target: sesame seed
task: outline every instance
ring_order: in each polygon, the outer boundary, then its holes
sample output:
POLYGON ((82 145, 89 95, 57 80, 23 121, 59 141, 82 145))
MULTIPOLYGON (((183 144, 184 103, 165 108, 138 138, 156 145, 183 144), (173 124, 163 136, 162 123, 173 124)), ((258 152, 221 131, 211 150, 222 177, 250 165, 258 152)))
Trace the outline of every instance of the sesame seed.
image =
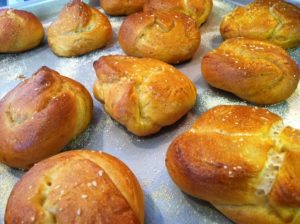
POLYGON ((96 181, 92 181, 92 185, 96 187, 97 186, 97 182, 96 181))
POLYGON ((59 189, 61 186, 62 185, 58 185, 53 189, 59 189))
POLYGON ((64 194, 64 190, 61 190, 60 193, 62 196, 64 194))
POLYGON ((103 174, 103 170, 99 170, 98 175, 101 177, 103 174))
POLYGON ((77 216, 80 216, 81 214, 81 209, 79 207, 76 212, 77 216))
POLYGON ((87 186, 90 187, 93 185, 91 183, 87 183, 87 186))
POLYGON ((32 220, 30 221, 34 221, 35 219, 35 217, 33 215, 30 219, 32 220))
POLYGON ((28 189, 32 189, 32 185, 31 184, 28 188, 28 189))
POLYGON ((80 196, 82 197, 80 198, 84 199, 88 198, 88 195, 84 194, 80 196))

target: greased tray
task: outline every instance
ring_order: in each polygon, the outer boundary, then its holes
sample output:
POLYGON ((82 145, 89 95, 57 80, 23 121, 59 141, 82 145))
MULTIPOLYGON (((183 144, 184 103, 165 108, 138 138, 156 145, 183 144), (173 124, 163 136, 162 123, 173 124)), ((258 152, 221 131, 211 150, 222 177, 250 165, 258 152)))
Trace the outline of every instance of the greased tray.
MULTIPOLYGON (((88 129, 80 136, 66 147, 66 149, 88 148, 89 149, 102 150, 116 156, 126 163, 136 175, 143 189, 145 197, 145 224, 170 224, 174 223, 183 224, 206 223, 223 224, 232 223, 208 203, 188 196, 179 190, 171 180, 165 167, 165 154, 171 142, 177 135, 190 128, 199 115, 216 105, 225 104, 248 104, 235 97, 222 91, 210 88, 201 77, 200 62, 204 54, 214 48, 218 47, 222 40, 219 31, 219 24, 223 16, 228 13, 235 7, 235 3, 219 0, 214 0, 214 8, 207 22, 201 27, 202 39, 200 47, 191 62, 176 66, 194 82, 198 90, 198 96, 196 105, 186 116, 173 125, 165 128, 157 134, 146 138, 140 138, 133 135, 107 115, 103 110, 101 104, 94 99, 94 117, 88 129)), ((120 48, 117 39, 117 34, 124 17, 110 17, 114 33, 113 41, 105 48, 80 57, 72 58, 59 58, 52 53, 45 42, 41 47, 22 54, 0 54, 0 98, 25 78, 30 77, 38 68, 45 65, 57 71, 61 74, 74 79, 84 84, 91 93, 93 84, 96 76, 92 66, 93 62, 103 55, 116 54, 124 54, 120 48)), ((283 117, 286 124, 300 129, 300 85, 295 93, 285 102, 267 108, 283 117)), ((0 163, 0 223, 4 223, 4 216, 7 199, 14 185, 24 172, 19 170, 12 169, 0 163)), ((300 48, 289 50, 292 57, 300 64, 300 48)), ((43 22, 45 29, 56 18, 48 16, 43 22)), ((38 10, 34 5, 25 9, 32 11, 38 10)))

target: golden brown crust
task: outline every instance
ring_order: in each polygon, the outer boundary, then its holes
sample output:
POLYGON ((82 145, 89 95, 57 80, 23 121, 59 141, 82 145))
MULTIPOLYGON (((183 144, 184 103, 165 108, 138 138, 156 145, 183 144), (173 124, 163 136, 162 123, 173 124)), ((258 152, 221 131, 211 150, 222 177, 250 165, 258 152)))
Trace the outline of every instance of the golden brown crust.
POLYGON ((56 72, 46 67, 42 67, 30 78, 21 83, 7 94, 0 102, 0 134, 3 138, 0 142, 0 161, 12 167, 26 168, 43 159, 57 153, 71 140, 83 131, 88 125, 92 117, 93 105, 91 97, 87 90, 79 83, 66 77, 60 75, 56 72))
POLYGON ((69 57, 81 55, 103 47, 111 40, 112 36, 112 28, 110 23, 107 17, 95 8, 90 7, 86 4, 80 0, 74 0, 66 5, 61 12, 58 18, 55 22, 51 24, 48 30, 48 41, 49 45, 53 52, 59 56, 69 57))
POLYGON ((106 56, 93 63, 97 75, 97 79, 94 86, 94 94, 96 98, 104 104, 104 108, 109 115, 122 124, 126 126, 129 131, 140 136, 146 136, 157 132, 164 126, 170 125, 174 123, 187 113, 191 109, 195 103, 196 97, 196 90, 193 84, 187 77, 170 65, 154 59, 142 58, 142 59, 124 56, 106 56))
POLYGON ((200 32, 194 20, 184 14, 177 12, 141 12, 128 16, 124 21, 119 32, 119 41, 122 48, 127 55, 138 57, 142 57, 155 58, 171 64, 176 64, 191 59, 198 48, 200 43, 200 32))
POLYGON ((31 13, 22 10, 10 9, 0 9, 0 53, 11 53, 22 52, 33 48, 39 45, 43 41, 44 35, 44 29, 41 23, 37 17, 31 13))
POLYGON ((108 224, 129 223, 144 224, 144 204, 143 193, 139 184, 135 176, 125 164, 116 158, 108 154, 100 152, 87 150, 77 150, 62 153, 52 157, 37 164, 27 172, 15 186, 12 191, 7 204, 5 218, 5 223, 9 224, 14 223, 35 223, 52 224, 59 223, 64 224, 75 223, 90 224, 99 223, 108 224))
POLYGON ((236 37, 244 37, 262 40, 266 40, 285 48, 295 47, 300 44, 300 9, 289 3, 279 0, 257 0, 244 7, 238 7, 232 12, 223 18, 220 28, 221 35, 226 39, 236 37))
POLYGON ((166 165, 170 175, 175 183, 186 193, 209 202, 231 219, 237 223, 246 224, 254 223, 261 224, 270 223, 283 224, 288 223, 295 224, 300 222, 300 214, 299 210, 300 202, 300 166, 298 162, 300 158, 300 142, 294 139, 300 139, 300 131, 294 131, 289 127, 284 127, 280 117, 264 109, 245 106, 218 106, 202 114, 191 129, 176 138, 169 147, 166 158, 166 165), (293 136, 290 142, 287 135, 292 132, 293 136))
POLYGON ((300 76, 300 70, 295 61, 293 61, 285 50, 273 44, 261 41, 242 38, 232 38, 222 43, 220 47, 205 55, 202 61, 202 74, 205 80, 212 86, 232 93, 243 99, 256 104, 273 104, 278 103, 288 98, 296 90, 300 76))
POLYGON ((118 16, 127 15, 137 12, 142 11, 145 0, 125 0, 127 1, 121 0, 100 0, 100 5, 104 10, 107 14, 114 16, 118 16))
POLYGON ((185 14, 191 17, 197 22, 198 26, 201 26, 207 19, 211 12, 213 5, 213 4, 212 0, 146 0, 146 2, 144 6, 144 11, 160 10, 177 11, 185 14))

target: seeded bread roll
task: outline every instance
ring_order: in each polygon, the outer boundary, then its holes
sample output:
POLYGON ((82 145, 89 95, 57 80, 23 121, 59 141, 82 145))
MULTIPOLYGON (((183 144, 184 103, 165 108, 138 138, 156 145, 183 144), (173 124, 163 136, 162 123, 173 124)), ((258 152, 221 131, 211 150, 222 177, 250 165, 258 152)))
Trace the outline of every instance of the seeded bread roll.
POLYGON ((265 105, 278 103, 288 98, 296 89, 299 81, 300 73, 299 67, 290 57, 286 51, 280 47, 270 43, 261 41, 242 38, 232 38, 222 43, 220 47, 210 52, 203 57, 202 64, 202 74, 205 80, 212 86, 232 93, 243 99, 256 104, 265 105))
POLYGON ((127 1, 121 0, 100 0, 100 5, 104 10, 107 14, 114 16, 118 16, 127 15, 143 10, 143 7, 145 0, 125 0, 127 1))
POLYGON ((144 206, 143 193, 139 184, 135 176, 125 164, 118 159, 108 154, 100 152, 87 150, 77 150, 62 153, 38 163, 28 171, 14 187, 10 195, 6 209, 5 220, 5 224, 19 223, 68 224, 72 223, 81 224, 94 224, 98 223, 107 224, 144 224, 144 206))
POLYGON ((174 182, 186 193, 200 199, 208 201, 229 218, 239 224, 265 224, 269 223, 284 224, 300 224, 300 131, 284 126, 281 118, 265 109, 261 109, 245 106, 219 106, 203 113, 190 130, 177 137, 170 146, 166 158, 166 165, 169 173, 174 182))
POLYGON ((196 97, 196 89, 191 81, 179 71, 172 66, 158 60, 146 58, 142 59, 124 56, 104 56, 94 63, 94 68, 96 72, 97 79, 94 85, 94 94, 97 99, 104 104, 104 108, 109 115, 127 128, 131 132, 139 136, 144 136, 156 133, 163 127, 173 124, 188 112, 192 108, 195 103, 196 97))
POLYGON ((0 103, 0 134, 1 138, 0 145, 0 162, 4 163, 12 167, 21 168, 28 168, 37 162, 61 151, 63 147, 79 134, 86 129, 92 118, 93 105, 91 96, 84 86, 77 82, 66 77, 59 75, 57 72, 46 67, 42 67, 30 78, 24 81, 4 96, 0 103))
POLYGON ((212 0, 146 0, 146 2, 144 6, 144 11, 161 10, 165 10, 176 11, 181 12, 191 17, 197 22, 198 26, 201 26, 207 19, 212 10, 213 4, 212 0))
POLYGON ((226 39, 236 37, 245 37, 249 38, 269 41, 282 47, 286 48, 297 47, 300 43, 300 9, 289 3, 279 0, 256 0, 245 7, 238 7, 232 12, 223 18, 220 28, 221 35, 226 39))
POLYGON ((33 48, 39 45, 43 41, 44 35, 44 29, 41 23, 37 17, 31 13, 22 10, 8 9, 0 9, 0 53, 13 53, 22 52, 33 48))
POLYGON ((69 57, 74 56, 82 55, 97 49, 103 47, 111 40, 112 36, 112 28, 110 23, 107 17, 95 8, 89 6, 80 0, 74 0, 66 5, 61 12, 58 18, 55 22, 51 24, 48 30, 48 42, 50 47, 55 54, 59 56, 69 57))
POLYGON ((191 59, 198 48, 200 43, 200 32, 195 21, 189 17, 179 12, 141 12, 128 16, 124 21, 119 32, 119 41, 122 48, 127 55, 139 57, 155 58, 171 64, 177 64, 191 59))

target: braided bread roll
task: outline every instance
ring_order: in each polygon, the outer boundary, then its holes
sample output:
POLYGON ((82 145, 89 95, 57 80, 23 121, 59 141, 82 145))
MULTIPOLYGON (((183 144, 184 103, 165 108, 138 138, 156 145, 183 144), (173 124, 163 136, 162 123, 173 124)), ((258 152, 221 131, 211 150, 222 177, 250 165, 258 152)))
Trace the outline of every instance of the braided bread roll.
POLYGON ((5 224, 19 223, 68 224, 74 223, 79 224, 94 224, 98 223, 105 224, 144 224, 144 204, 143 193, 139 184, 135 176, 125 164, 118 159, 108 154, 100 152, 87 150, 77 150, 65 152, 47 159, 37 164, 26 173, 14 187, 11 193, 6 207, 5 224))
POLYGON ((196 89, 193 83, 183 74, 172 66, 158 60, 147 58, 142 59, 124 56, 104 56, 94 63, 94 68, 96 72, 97 79, 94 85, 94 94, 97 99, 104 104, 105 111, 113 118, 125 126, 131 132, 139 136, 144 136, 153 134, 159 131, 162 127, 170 125, 174 123, 187 113, 194 105, 196 100, 196 89))
POLYGON ((279 0, 256 0, 244 7, 238 7, 232 12, 223 18, 220 28, 221 35, 226 39, 236 37, 245 37, 249 38, 269 41, 284 48, 289 48, 298 46, 300 43, 300 9, 289 3, 279 0))
POLYGON ((212 10, 213 4, 212 0, 146 0, 146 2, 144 6, 144 11, 161 10, 165 10, 176 11, 181 12, 191 17, 197 22, 198 26, 200 26, 206 21, 212 10))
POLYGON ((80 0, 74 0, 66 5, 61 12, 57 20, 51 24, 48 30, 48 41, 49 45, 53 52, 59 56, 69 57, 74 56, 82 55, 97 49, 103 47, 111 40, 112 36, 112 28, 110 23, 107 17, 95 8, 90 7, 86 4, 80 0))
POLYGON ((176 138, 169 147, 166 158, 166 166, 173 181, 186 193, 200 199, 208 201, 229 218, 239 224, 274 224, 300 224, 300 130, 284 126, 281 118, 265 109, 261 109, 245 106, 218 106, 201 115, 191 129, 176 138))
POLYGON ((0 135, 2 140, 0 142, 0 162, 4 163, 12 167, 23 168, 28 168, 38 161, 55 154, 61 151, 66 144, 86 129, 92 118, 93 104, 91 96, 84 86, 77 82, 66 77, 59 75, 57 72, 46 67, 42 67, 30 78, 24 81, 8 93, 0 102, 0 135))
POLYGON ((0 53, 13 53, 22 52, 33 48, 39 45, 43 41, 44 37, 44 29, 41 23, 37 17, 31 13, 22 10, 10 9, 0 9, 0 53))
POLYGON ((104 10, 107 14, 114 16, 118 16, 127 15, 143 10, 143 7, 145 0, 125 0, 127 1, 121 0, 100 0, 100 5, 104 10))
POLYGON ((270 43, 261 41, 244 38, 233 38, 225 41, 216 49, 210 52, 203 57, 202 64, 202 74, 204 79, 212 86, 232 93, 243 99, 256 104, 266 105, 278 103, 288 98, 296 90, 300 76, 300 70, 297 64, 291 58, 285 50, 280 47, 270 43))
POLYGON ((200 36, 200 32, 194 20, 191 18, 181 13, 172 11, 168 12, 156 11, 158 12, 144 12, 132 14, 126 18, 121 26, 119 33, 119 41, 120 45, 126 54, 131 56, 153 58, 161 60, 170 64, 177 64, 191 59, 199 47, 201 37, 200 36))

